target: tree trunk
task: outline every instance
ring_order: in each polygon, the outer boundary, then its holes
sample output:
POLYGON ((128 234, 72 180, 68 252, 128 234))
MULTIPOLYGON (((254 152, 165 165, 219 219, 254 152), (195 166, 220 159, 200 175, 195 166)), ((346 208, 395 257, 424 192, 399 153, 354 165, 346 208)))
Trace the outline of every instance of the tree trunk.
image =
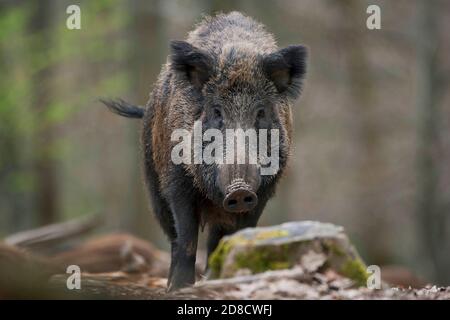
MULTIPOLYGON (((32 101, 35 119, 35 126, 33 134, 35 179, 34 184, 35 204, 37 215, 38 224, 43 225, 53 222, 57 219, 57 209, 58 189, 55 169, 56 165, 52 152, 54 144, 54 128, 50 125, 46 123, 46 112, 51 102, 50 82, 52 75, 52 71, 50 66, 44 66, 35 73, 32 78, 33 84, 32 101)), ((44 0, 34 4, 33 13, 30 23, 30 31, 33 35, 31 50, 42 55, 48 54, 51 47, 52 39, 51 27, 52 15, 52 0, 44 0)))
POLYGON ((438 185, 440 176, 438 147, 439 141, 439 122, 440 116, 438 100, 441 86, 438 71, 437 53, 439 42, 437 30, 438 10, 436 1, 418 1, 417 32, 417 59, 418 69, 417 80, 418 136, 417 162, 418 176, 417 215, 423 246, 423 257, 428 261, 432 261, 435 280, 444 283, 450 281, 450 262, 448 240, 446 236, 447 220, 444 208, 440 204, 438 185))
MULTIPOLYGON (((156 80, 160 70, 160 66, 165 62, 164 54, 167 52, 168 44, 165 36, 166 28, 166 24, 161 14, 161 1, 157 1, 147 2, 132 0, 130 6, 132 21, 129 31, 130 41, 129 49, 131 96, 142 104, 146 104, 153 84, 156 80)), ((158 223, 152 220, 148 207, 149 202, 147 193, 143 182, 142 157, 139 146, 141 125, 136 122, 130 122, 128 129, 129 144, 133 147, 132 156, 132 160, 130 161, 131 185, 129 196, 131 210, 128 211, 133 214, 125 223, 130 231, 139 236, 157 242, 162 240, 155 236, 159 231, 158 223)))
POLYGON ((348 22, 347 30, 340 30, 344 37, 343 47, 346 52, 347 64, 349 75, 349 87, 355 119, 356 131, 352 134, 357 138, 356 143, 361 157, 357 160, 356 191, 357 196, 356 203, 356 215, 362 219, 359 225, 364 242, 368 244, 365 251, 369 260, 381 264, 389 262, 389 240, 381 236, 380 231, 387 228, 384 213, 383 201, 380 201, 383 175, 383 160, 380 156, 381 152, 380 130, 378 124, 380 120, 375 117, 374 109, 376 108, 373 79, 366 51, 366 46, 364 42, 364 26, 360 21, 365 18, 365 7, 361 2, 353 1, 341 1, 341 9, 348 22))

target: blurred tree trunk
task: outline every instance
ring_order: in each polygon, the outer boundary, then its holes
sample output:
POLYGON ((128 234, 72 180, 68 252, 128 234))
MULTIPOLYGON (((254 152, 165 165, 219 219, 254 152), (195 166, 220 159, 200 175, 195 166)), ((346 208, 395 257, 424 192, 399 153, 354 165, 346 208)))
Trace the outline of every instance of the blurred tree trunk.
POLYGON ((346 22, 344 30, 339 30, 344 38, 342 45, 346 53, 349 81, 350 94, 353 100, 352 107, 354 111, 357 143, 361 157, 358 162, 356 181, 357 192, 356 213, 360 219, 359 227, 361 231, 360 235, 364 238, 364 243, 368 244, 365 248, 368 260, 378 264, 389 263, 389 240, 382 236, 382 232, 386 227, 382 197, 383 161, 381 154, 379 119, 375 117, 376 103, 374 93, 374 84, 366 51, 367 45, 364 41, 365 23, 365 6, 357 0, 346 1, 342 0, 340 8, 346 22))
MULTIPOLYGON (((160 70, 161 66, 165 61, 164 55, 167 51, 168 45, 165 35, 165 21, 161 14, 161 1, 146 2, 137 0, 130 0, 131 20, 131 25, 129 31, 130 40, 129 51, 131 90, 131 96, 143 105, 147 102, 150 93, 152 89, 152 85, 156 80, 160 70)), ((139 147, 141 123, 131 121, 128 128, 130 145, 133 147, 131 166, 132 178, 131 182, 132 184, 129 194, 130 204, 132 215, 126 223, 129 229, 137 235, 156 242, 161 239, 156 238, 158 225, 153 220, 148 208, 148 196, 143 182, 142 163, 142 155, 139 147)))
POLYGON ((1 212, 0 221, 0 233, 5 232, 6 234, 21 230, 31 226, 30 221, 30 214, 26 211, 28 202, 25 192, 18 190, 15 182, 18 172, 24 169, 23 158, 20 147, 23 143, 20 134, 16 131, 17 122, 13 115, 10 117, 2 118, 2 121, 10 122, 10 124, 6 123, 2 125, 0 132, 0 205, 1 212))
POLYGON ((438 50, 439 44, 437 24, 440 10, 436 1, 419 1, 417 23, 418 30, 417 36, 417 55, 418 71, 417 78, 418 84, 417 91, 418 113, 418 179, 417 216, 422 238, 423 254, 426 260, 432 262, 434 269, 434 278, 441 284, 448 284, 450 277, 450 264, 448 230, 448 218, 439 196, 440 165, 439 160, 439 130, 440 124, 439 97, 441 93, 442 84, 439 75, 438 50))
MULTIPOLYGON (((34 111, 35 121, 35 126, 33 134, 35 179, 34 184, 35 203, 37 215, 37 223, 43 225, 56 221, 58 215, 57 210, 58 188, 55 170, 56 164, 51 152, 54 145, 54 128, 46 122, 46 111, 51 101, 51 95, 50 82, 52 75, 52 71, 50 66, 45 66, 38 69, 32 78, 32 103, 34 111)), ((33 35, 31 50, 37 55, 48 56, 52 41, 52 35, 50 26, 52 19, 52 8, 53 0, 43 0, 38 3, 33 3, 33 15, 30 21, 30 31, 33 35)), ((35 64, 31 68, 36 69, 35 64)))

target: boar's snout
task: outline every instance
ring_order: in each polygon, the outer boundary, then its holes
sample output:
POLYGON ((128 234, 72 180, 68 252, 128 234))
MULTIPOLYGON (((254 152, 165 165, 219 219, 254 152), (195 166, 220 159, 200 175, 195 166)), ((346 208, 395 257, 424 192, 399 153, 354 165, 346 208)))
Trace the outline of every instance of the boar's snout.
POLYGON ((232 212, 236 213, 243 212, 247 212, 255 208, 258 202, 258 198, 252 187, 243 180, 238 178, 239 179, 235 179, 227 186, 224 200, 223 201, 223 208, 228 212, 232 212))
POLYGON ((233 165, 222 165, 219 169, 218 185, 224 197, 222 204, 225 211, 235 213, 250 211, 255 208, 258 202, 258 198, 256 194, 260 184, 260 177, 257 165, 241 164, 233 165))
POLYGON ((233 191, 226 196, 223 202, 223 206, 226 211, 231 212, 246 212, 254 209, 258 201, 257 195, 253 192, 249 190, 242 188, 233 191))

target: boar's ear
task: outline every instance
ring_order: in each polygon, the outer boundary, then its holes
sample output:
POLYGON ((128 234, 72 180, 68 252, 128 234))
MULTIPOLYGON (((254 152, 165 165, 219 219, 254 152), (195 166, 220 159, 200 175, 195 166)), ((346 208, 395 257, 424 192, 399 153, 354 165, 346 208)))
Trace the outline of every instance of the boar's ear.
POLYGON ((199 49, 184 41, 171 41, 170 45, 171 49, 171 57, 172 67, 178 72, 185 76, 196 89, 201 90, 204 84, 209 78, 211 76, 212 68, 212 59, 207 53, 199 49))
POLYGON ((264 71, 269 80, 273 82, 279 93, 287 92, 290 97, 296 98, 300 93, 302 82, 306 72, 307 49, 303 46, 299 45, 292 45, 264 57, 263 65, 264 71))

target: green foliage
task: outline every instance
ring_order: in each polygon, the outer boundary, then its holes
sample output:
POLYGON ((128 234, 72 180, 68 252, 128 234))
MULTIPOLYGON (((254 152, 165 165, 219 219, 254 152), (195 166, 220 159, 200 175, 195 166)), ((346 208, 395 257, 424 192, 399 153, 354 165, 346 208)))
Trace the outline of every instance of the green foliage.
MULTIPOLYGON (((16 203, 18 198, 32 200, 35 189, 35 163, 42 159, 53 162, 52 170, 58 170, 58 165, 74 155, 78 148, 63 129, 78 119, 86 111, 99 106, 96 101, 99 96, 122 96, 129 91, 129 74, 126 67, 128 38, 124 35, 131 20, 124 2, 112 0, 81 1, 82 30, 70 30, 66 28, 67 15, 65 9, 69 3, 56 6, 49 15, 49 20, 43 22, 39 28, 33 26, 38 8, 35 2, 23 2, 19 5, 5 5, 0 12, 0 104, 0 203, 0 210, 10 216, 18 215, 16 203)), ((74 207, 73 212, 79 213, 80 209, 74 207)))

